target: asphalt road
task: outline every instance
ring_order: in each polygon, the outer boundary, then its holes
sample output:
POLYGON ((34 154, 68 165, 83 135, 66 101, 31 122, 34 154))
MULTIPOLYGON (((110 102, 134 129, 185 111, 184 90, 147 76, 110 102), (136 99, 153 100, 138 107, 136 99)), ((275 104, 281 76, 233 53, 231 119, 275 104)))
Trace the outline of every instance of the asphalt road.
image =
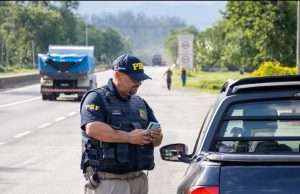
MULTIPOLYGON (((80 131, 79 102, 73 102, 69 96, 63 96, 57 101, 42 101, 39 92, 39 84, 3 91, 0 92, 0 193, 7 194, 79 194, 83 193, 84 180, 81 174, 80 165, 81 142, 80 131)), ((153 67, 147 67, 146 71, 154 79, 145 81, 138 92, 150 104, 162 126, 164 137, 162 145, 179 142, 187 144, 192 151, 203 118, 209 107, 214 102, 216 95, 189 91, 184 89, 167 91, 162 76, 165 68, 153 67)), ((183 176, 187 165, 182 163, 173 163, 160 160, 158 149, 156 149, 156 169, 148 172, 149 180, 149 194, 157 194, 176 193, 176 188, 183 176)), ((111 71, 97 73, 98 85, 103 85, 111 75, 111 71)))

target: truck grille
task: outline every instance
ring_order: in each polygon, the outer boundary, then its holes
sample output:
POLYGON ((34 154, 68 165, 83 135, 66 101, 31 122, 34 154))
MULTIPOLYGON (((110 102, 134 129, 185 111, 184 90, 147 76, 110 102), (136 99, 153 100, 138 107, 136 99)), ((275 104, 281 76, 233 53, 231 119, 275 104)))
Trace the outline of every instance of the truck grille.
POLYGON ((77 80, 54 80, 54 88, 76 88, 77 82, 77 80))

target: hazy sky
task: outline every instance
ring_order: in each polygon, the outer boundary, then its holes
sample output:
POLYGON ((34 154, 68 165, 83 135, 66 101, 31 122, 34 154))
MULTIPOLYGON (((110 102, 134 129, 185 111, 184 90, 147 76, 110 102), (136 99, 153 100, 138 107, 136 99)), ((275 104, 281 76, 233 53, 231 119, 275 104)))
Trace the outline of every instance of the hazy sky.
POLYGON ((120 11, 131 11, 137 13, 141 12, 149 16, 175 16, 180 17, 185 20, 188 25, 194 25, 201 31, 210 26, 215 22, 221 18, 220 10, 224 10, 225 8, 226 1, 80 1, 80 6, 78 12, 83 15, 94 14, 99 14, 102 12, 107 12, 116 13, 120 11))

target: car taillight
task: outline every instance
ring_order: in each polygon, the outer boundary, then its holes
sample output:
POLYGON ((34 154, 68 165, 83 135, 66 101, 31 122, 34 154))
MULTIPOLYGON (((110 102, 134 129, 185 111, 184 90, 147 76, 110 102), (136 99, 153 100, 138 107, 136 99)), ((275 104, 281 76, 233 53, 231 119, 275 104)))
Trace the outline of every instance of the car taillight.
POLYGON ((219 194, 219 187, 217 186, 195 186, 197 187, 193 187, 189 190, 189 194, 219 194))

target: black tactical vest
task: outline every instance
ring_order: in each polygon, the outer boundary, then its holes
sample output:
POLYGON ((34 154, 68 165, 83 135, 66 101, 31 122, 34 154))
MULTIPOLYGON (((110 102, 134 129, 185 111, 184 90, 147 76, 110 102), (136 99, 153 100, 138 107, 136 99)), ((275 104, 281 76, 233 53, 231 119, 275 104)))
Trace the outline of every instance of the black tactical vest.
MULTIPOLYGON (((81 168, 84 173, 88 166, 92 167, 94 170, 121 174, 133 171, 146 170, 152 170, 154 166, 153 144, 142 145, 138 145, 122 143, 106 143, 87 136, 85 132, 82 129, 82 153, 81 168)), ((129 100, 125 101, 120 100, 105 87, 89 91, 83 98, 82 103, 89 92, 96 92, 103 98, 105 107, 107 111, 107 123, 111 125, 112 128, 119 130, 123 130, 128 132, 134 129, 145 129, 148 122, 147 111, 146 106, 143 100, 137 96, 132 96, 129 100)))

